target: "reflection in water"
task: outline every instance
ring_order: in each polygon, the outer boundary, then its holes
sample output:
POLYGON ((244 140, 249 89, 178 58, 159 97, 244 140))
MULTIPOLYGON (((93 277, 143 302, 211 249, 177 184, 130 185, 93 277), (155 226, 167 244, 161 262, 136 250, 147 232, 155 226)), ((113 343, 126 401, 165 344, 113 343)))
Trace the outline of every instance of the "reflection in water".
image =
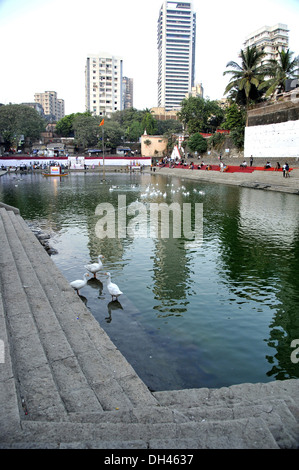
POLYGON ((151 389, 166 389, 225 386, 243 382, 262 382, 299 376, 298 365, 291 362, 291 341, 299 337, 298 307, 299 303, 299 219, 298 196, 226 186, 206 184, 153 174, 107 174, 107 182, 102 182, 96 174, 77 173, 55 183, 36 174, 24 175, 17 185, 11 174, 0 177, 0 200, 19 208, 23 217, 54 233, 51 243, 58 251, 53 260, 68 280, 78 279, 84 272, 84 266, 101 252, 104 256, 104 271, 111 272, 112 278, 124 293, 120 301, 111 302, 105 278, 100 272, 97 279, 89 279, 81 298, 98 321, 151 389), (203 243, 186 242, 183 238, 97 238, 95 230, 99 217, 96 213, 96 207, 103 202, 112 204, 115 208, 115 221, 119 217, 118 198, 119 194, 126 195, 126 207, 138 207, 134 202, 142 200, 145 207, 154 202, 203 203, 203 243), (147 187, 156 187, 150 195, 147 187))
POLYGON ((155 240, 155 255, 153 261, 153 292, 155 296, 155 300, 160 302, 153 307, 157 312, 158 316, 180 315, 187 310, 188 301, 186 301, 188 287, 188 281, 190 277, 185 251, 182 247, 183 240, 175 238, 159 239, 155 240))
POLYGON ((88 301, 86 297, 80 294, 78 294, 80 299, 81 299, 83 303, 87 306, 87 301, 88 301))
POLYGON ((112 321, 112 312, 116 310, 123 310, 123 308, 121 304, 118 300, 113 300, 109 302, 107 306, 108 310, 108 317, 105 317, 106 322, 109 323, 112 321))
POLYGON ((92 288, 98 291, 98 296, 100 297, 102 295, 103 289, 103 283, 97 278, 92 278, 88 280, 87 284, 92 288))
POLYGON ((231 300, 246 303, 250 306, 252 322, 258 321, 255 315, 255 311, 261 316, 267 315, 269 323, 263 339, 269 348, 265 357, 271 367, 265 375, 279 379, 298 377, 298 371, 290 359, 290 346, 292 341, 298 334, 299 279, 295 271, 298 264, 299 244, 299 221, 298 200, 297 196, 286 196, 285 194, 267 193, 245 189, 240 193, 239 204, 239 215, 232 220, 226 220, 225 229, 220 232, 220 236, 223 240, 220 272, 232 295, 231 300))

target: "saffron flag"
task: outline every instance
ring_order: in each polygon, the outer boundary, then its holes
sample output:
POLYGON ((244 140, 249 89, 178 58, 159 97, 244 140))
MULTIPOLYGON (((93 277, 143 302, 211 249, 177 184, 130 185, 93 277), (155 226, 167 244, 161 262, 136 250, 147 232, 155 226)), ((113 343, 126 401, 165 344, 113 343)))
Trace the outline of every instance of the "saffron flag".
POLYGON ((103 125, 104 125, 104 118, 99 125, 99 127, 103 125))

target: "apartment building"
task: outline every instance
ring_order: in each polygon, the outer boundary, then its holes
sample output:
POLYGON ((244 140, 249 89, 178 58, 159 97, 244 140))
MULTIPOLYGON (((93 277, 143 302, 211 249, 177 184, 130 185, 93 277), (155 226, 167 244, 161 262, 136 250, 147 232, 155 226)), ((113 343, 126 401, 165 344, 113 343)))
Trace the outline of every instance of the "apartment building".
POLYGON ((46 91, 42 93, 35 93, 34 98, 35 103, 39 103, 43 108, 46 119, 53 121, 57 121, 65 116, 65 105, 63 99, 58 99, 56 91, 46 91))
POLYGON ((122 58, 113 56, 106 53, 101 53, 96 55, 91 54, 86 58, 85 75, 85 102, 86 110, 91 112, 95 116, 105 116, 110 117, 113 112, 123 110, 123 62, 122 58))
POLYGON ((133 108, 133 78, 123 77, 123 109, 126 109, 133 108))
POLYGON ((264 26, 250 34, 245 38, 244 49, 251 47, 255 45, 258 49, 263 50, 266 54, 263 60, 263 63, 271 59, 278 60, 280 51, 288 49, 289 39, 288 35, 289 31, 287 25, 280 23, 273 26, 264 26))
POLYGON ((182 101, 191 90, 194 85, 195 69, 196 16, 196 13, 193 11, 192 2, 164 1, 160 9, 158 20, 157 38, 158 54, 158 107, 165 107, 166 111, 180 107, 182 101))

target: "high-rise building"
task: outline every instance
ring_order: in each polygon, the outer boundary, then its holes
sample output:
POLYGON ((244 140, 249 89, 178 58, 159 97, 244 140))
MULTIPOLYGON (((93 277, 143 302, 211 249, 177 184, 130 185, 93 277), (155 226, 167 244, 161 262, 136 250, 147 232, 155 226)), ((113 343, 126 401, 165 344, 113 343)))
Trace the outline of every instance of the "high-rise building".
POLYGON ((255 46, 266 54, 262 61, 263 63, 271 59, 277 60, 279 56, 279 52, 283 50, 287 50, 289 41, 288 34, 289 31, 287 25, 279 23, 273 26, 264 26, 250 34, 246 38, 243 46, 245 50, 249 47, 255 46))
POLYGON ((195 54, 196 32, 196 13, 193 11, 192 2, 164 1, 161 7, 158 20, 157 42, 158 50, 158 107, 165 107, 166 111, 180 107, 182 101, 191 90, 194 85, 195 71, 195 54))
POLYGON ((123 77, 123 109, 126 109, 133 108, 133 78, 123 77))
POLYGON ((49 120, 58 121, 65 116, 65 107, 63 99, 58 99, 56 91, 46 91, 43 93, 35 93, 34 98, 35 103, 39 103, 43 108, 45 117, 49 120))
POLYGON ((189 92, 186 94, 186 98, 193 97, 199 97, 203 98, 204 94, 204 90, 202 84, 202 83, 198 84, 197 84, 191 88, 191 92, 189 92))
POLYGON ((113 112, 123 110, 123 95, 122 91, 123 83, 123 62, 122 58, 113 56, 105 53, 101 53, 97 55, 90 55, 87 57, 85 69, 85 96, 86 110, 91 112, 95 116, 97 115, 110 117, 113 112))

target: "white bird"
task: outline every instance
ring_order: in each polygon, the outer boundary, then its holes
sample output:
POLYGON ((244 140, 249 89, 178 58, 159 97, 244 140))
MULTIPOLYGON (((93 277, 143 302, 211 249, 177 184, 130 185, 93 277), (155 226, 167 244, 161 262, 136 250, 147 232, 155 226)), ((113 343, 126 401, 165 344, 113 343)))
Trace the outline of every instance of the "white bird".
POLYGON ((104 257, 103 255, 99 255, 98 258, 98 262, 96 263, 92 263, 84 266, 86 269, 94 275, 94 278, 96 278, 96 273, 100 271, 102 269, 103 265, 101 259, 105 258, 104 257))
POLYGON ((75 290, 79 296, 79 290, 83 288, 87 283, 87 277, 89 277, 89 274, 87 273, 85 273, 83 277, 85 278, 82 280, 77 280, 70 282, 70 286, 75 290))
POLYGON ((111 282, 111 276, 109 272, 105 273, 108 276, 107 285, 107 287, 109 292, 112 297, 112 301, 113 299, 114 296, 117 299, 119 295, 123 294, 122 293, 117 285, 111 282))

